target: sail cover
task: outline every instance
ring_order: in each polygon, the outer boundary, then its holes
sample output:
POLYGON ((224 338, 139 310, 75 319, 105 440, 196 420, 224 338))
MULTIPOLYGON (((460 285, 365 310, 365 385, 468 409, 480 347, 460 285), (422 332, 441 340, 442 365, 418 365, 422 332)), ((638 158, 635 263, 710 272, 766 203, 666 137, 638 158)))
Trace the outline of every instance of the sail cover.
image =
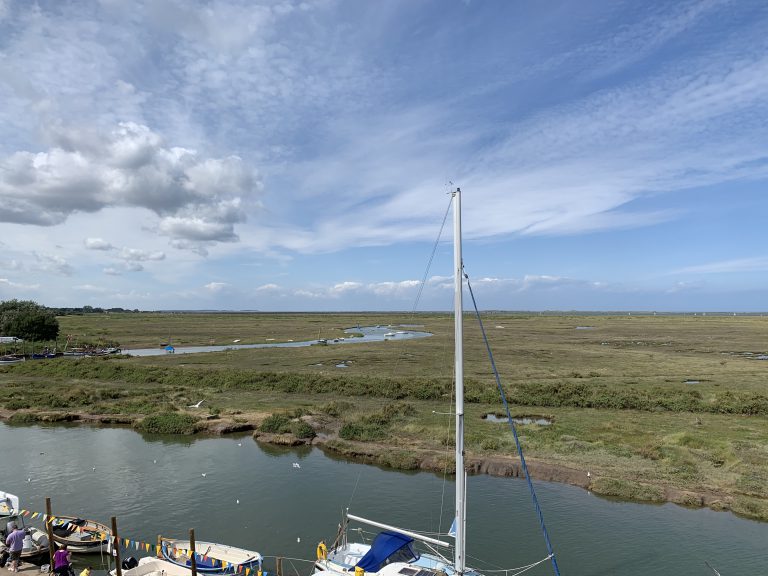
POLYGON ((383 531, 375 537, 370 549, 361 559, 357 565, 362 568, 367 572, 375 572, 381 569, 385 565, 394 561, 408 562, 419 558, 410 546, 414 539, 395 532, 383 531))

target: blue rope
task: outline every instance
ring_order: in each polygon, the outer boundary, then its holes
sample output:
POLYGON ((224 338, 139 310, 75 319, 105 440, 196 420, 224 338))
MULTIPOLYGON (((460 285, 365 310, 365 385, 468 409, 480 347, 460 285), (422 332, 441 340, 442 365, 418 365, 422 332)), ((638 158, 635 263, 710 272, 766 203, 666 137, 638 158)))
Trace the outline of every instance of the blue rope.
POLYGON ((555 556, 544 521, 543 515, 528 471, 527 466, 514 422, 510 412, 509 405, 501 383, 500 378, 477 305, 468 275, 464 273, 475 311, 490 360, 499 392, 504 405, 510 427, 513 434, 517 449, 525 476, 540 523, 547 549, 550 556, 554 571, 557 576, 560 576, 559 570, 555 556))

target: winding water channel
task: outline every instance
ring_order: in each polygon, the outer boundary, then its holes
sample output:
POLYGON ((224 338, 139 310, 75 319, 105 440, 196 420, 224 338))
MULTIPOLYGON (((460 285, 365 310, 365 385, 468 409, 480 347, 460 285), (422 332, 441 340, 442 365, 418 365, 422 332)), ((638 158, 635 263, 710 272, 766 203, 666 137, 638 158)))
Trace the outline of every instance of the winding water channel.
MULTIPOLYGON (((289 348, 304 347, 322 344, 328 345, 360 343, 389 340, 402 340, 429 337, 431 333, 411 329, 419 326, 379 326, 352 327, 343 331, 351 337, 289 342, 272 342, 253 344, 238 344, 178 347, 173 347, 173 354, 183 354, 244 349, 273 348, 289 348)), ((143 349, 126 349, 123 353, 134 356, 152 356, 165 355, 170 352, 165 348, 147 348, 143 349)))
MULTIPOLYGON (((403 473, 331 458, 315 448, 289 449, 259 446, 250 436, 221 438, 145 436, 128 429, 75 426, 13 426, 0 423, 0 489, 18 494, 23 509, 44 511, 46 495, 52 498, 53 512, 107 521, 117 515, 121 537, 154 544, 157 535, 183 537, 194 527, 197 538, 259 550, 264 555, 311 559, 318 539, 333 540, 342 509, 414 530, 446 531, 452 516, 452 480, 428 473, 403 473)), ((537 491, 563 575, 711 575, 703 561, 707 560, 724 575, 765 574, 768 525, 705 509, 689 510, 671 504, 658 506, 609 501, 568 485, 537 483, 537 491)), ((478 476, 468 478, 468 555, 490 561, 496 568, 510 568, 543 558, 546 553, 526 484, 522 480, 478 476)), ((552 574, 551 566, 546 563, 525 574, 552 574)), ((309 563, 292 562, 302 575, 309 573, 309 563)), ((473 560, 472 565, 487 567, 473 560)))

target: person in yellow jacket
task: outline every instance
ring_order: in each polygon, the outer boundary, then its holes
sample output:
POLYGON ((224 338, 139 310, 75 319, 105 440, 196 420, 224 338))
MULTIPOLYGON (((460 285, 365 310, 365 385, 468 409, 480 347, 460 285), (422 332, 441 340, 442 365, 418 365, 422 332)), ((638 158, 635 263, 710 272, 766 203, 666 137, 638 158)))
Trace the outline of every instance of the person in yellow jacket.
POLYGON ((90 567, 86 567, 80 572, 80 576, 91 576, 91 569, 90 567))
POLYGON ((318 560, 327 560, 327 547, 324 541, 325 540, 321 540, 317 547, 316 554, 318 560))

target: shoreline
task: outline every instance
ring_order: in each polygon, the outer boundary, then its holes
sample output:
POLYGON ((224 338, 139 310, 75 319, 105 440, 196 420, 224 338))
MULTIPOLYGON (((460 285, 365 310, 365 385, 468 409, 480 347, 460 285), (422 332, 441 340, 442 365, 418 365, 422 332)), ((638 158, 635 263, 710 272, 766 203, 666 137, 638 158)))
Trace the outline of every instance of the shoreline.
MULTIPOLYGON (((193 435, 218 436, 249 433, 256 442, 274 445, 290 446, 311 445, 334 457, 405 471, 417 470, 442 474, 447 468, 446 452, 433 449, 396 449, 384 443, 340 440, 337 435, 338 430, 331 430, 309 439, 302 439, 290 434, 277 434, 261 432, 257 429, 265 414, 237 420, 219 417, 207 417, 196 422, 193 435)), ((768 515, 739 509, 735 506, 737 494, 714 491, 691 491, 660 483, 639 482, 605 476, 585 469, 560 463, 549 462, 540 458, 525 458, 532 480, 561 483, 579 487, 600 496, 630 502, 649 504, 671 503, 692 509, 706 507, 716 511, 730 512, 737 516, 759 522, 768 522, 768 515)), ((17 426, 44 424, 72 424, 111 427, 135 427, 145 415, 109 414, 89 414, 69 412, 0 409, 0 421, 17 426)), ((465 464, 469 475, 485 474, 500 477, 524 478, 519 458, 501 455, 478 456, 468 453, 465 464)))

